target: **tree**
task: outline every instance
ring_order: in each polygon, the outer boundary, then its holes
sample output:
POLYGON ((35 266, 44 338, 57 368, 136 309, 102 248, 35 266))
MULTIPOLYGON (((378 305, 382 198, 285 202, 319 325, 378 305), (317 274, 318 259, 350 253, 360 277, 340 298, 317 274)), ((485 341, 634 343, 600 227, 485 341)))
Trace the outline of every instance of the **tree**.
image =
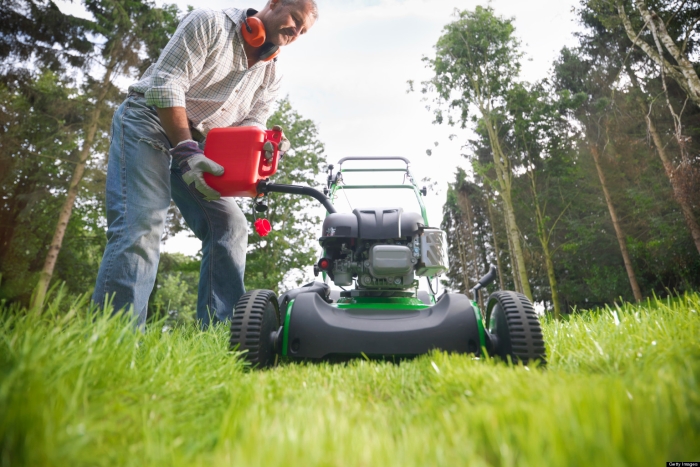
POLYGON ((571 180, 572 163, 570 156, 574 150, 568 122, 565 117, 567 110, 578 105, 577 99, 572 99, 568 93, 556 94, 546 80, 532 85, 522 83, 516 84, 508 93, 506 97, 510 131, 505 140, 510 152, 518 155, 519 160, 525 161, 524 169, 527 188, 520 191, 521 202, 524 210, 529 212, 534 220, 534 232, 540 245, 547 276, 554 317, 558 319, 562 312, 553 257, 558 247, 553 245, 554 232, 571 202, 567 200, 575 196, 566 183, 571 180), (527 198, 527 203, 522 203, 522 198, 527 198))
POLYGON ((85 64, 86 56, 91 52, 93 45, 88 36, 91 31, 89 21, 63 14, 52 0, 3 0, 0 4, 0 79, 6 84, 21 78, 27 79, 31 76, 26 63, 31 62, 36 68, 45 68, 57 73, 68 67, 79 67, 85 64))
POLYGON ((114 82, 119 76, 133 77, 136 72, 143 71, 145 63, 140 54, 145 51, 151 60, 155 59, 169 36, 175 31, 178 10, 174 5, 160 9, 147 0, 84 0, 85 7, 96 18, 91 24, 92 31, 102 37, 94 43, 95 53, 87 63, 91 68, 85 71, 96 74, 98 69, 102 70, 101 78, 95 80, 89 75, 83 87, 84 95, 89 96, 85 119, 81 129, 81 145, 63 205, 60 210, 57 223, 36 288, 32 306, 38 309, 42 306, 55 266, 90 155, 95 151, 104 151, 111 114, 110 110, 121 97, 121 92, 114 82))
POLYGON ((51 196, 61 195, 56 183, 66 178, 72 163, 78 128, 82 119, 83 103, 76 97, 77 89, 65 75, 66 68, 85 65, 85 55, 93 48, 88 36, 90 29, 86 21, 63 14, 51 0, 9 0, 0 2, 0 243, 0 272, 5 274, 2 296, 12 298, 23 295, 28 276, 35 259, 35 245, 42 245, 48 240, 44 238, 46 214, 56 210, 51 196))
MULTIPOLYGON (((513 162, 505 152, 501 139, 505 95, 515 82, 519 72, 521 54, 518 41, 515 37, 512 20, 497 17, 491 8, 478 7, 473 11, 456 12, 457 20, 445 26, 444 32, 435 46, 436 54, 434 59, 423 58, 427 65, 435 74, 432 79, 423 83, 422 93, 436 92, 438 107, 435 111, 436 123, 442 123, 444 119, 442 106, 447 105, 448 110, 457 110, 459 123, 463 129, 468 123, 477 121, 473 108, 478 111, 478 124, 488 134, 499 192, 503 205, 506 230, 513 257, 517 288, 530 298, 532 297, 512 197, 513 162)), ((456 124, 451 114, 448 114, 448 123, 456 124)))
MULTIPOLYGON (((65 191, 64 180, 69 177, 74 165, 84 113, 84 100, 77 97, 77 90, 54 72, 46 70, 34 77, 12 82, 9 86, 0 84, 0 236, 0 273, 4 274, 2 295, 7 299, 28 298, 34 273, 41 265, 46 245, 51 237, 51 227, 65 191)), ((77 227, 86 234, 98 224, 82 203, 78 208, 77 227)), ((100 231, 99 240, 82 238, 81 252, 71 251, 71 255, 88 254, 94 245, 99 249, 104 236, 100 231)), ((76 271, 90 264, 89 260, 73 266, 76 271)), ((85 202, 92 197, 88 194, 84 195, 85 202)), ((98 206, 96 213, 102 213, 98 206)))
POLYGON ((650 8, 646 0, 635 0, 636 8, 639 13, 638 24, 644 23, 639 27, 635 27, 626 10, 623 0, 614 0, 620 20, 630 41, 639 48, 661 68, 661 73, 669 75, 686 93, 689 98, 700 108, 700 78, 694 66, 689 57, 697 40, 697 26, 700 21, 700 6, 695 2, 677 1, 659 2, 658 9, 650 8), (676 17, 683 19, 674 23, 682 27, 670 31, 666 26, 676 17), (680 46, 675 42, 680 42, 680 46))
MULTIPOLYGON (((247 289, 260 288, 278 290, 284 289, 289 281, 300 283, 305 276, 302 270, 316 262, 319 252, 317 244, 318 230, 321 220, 315 213, 319 206, 317 201, 307 197, 274 193, 268 196, 268 211, 258 216, 267 218, 272 226, 272 231, 267 237, 261 237, 251 231, 246 266, 245 283, 247 289)), ((314 122, 301 116, 291 105, 288 96, 278 102, 276 109, 267 122, 267 126, 281 125, 291 144, 291 148, 280 162, 278 172, 272 179, 275 183, 319 186, 319 176, 325 169, 326 162, 323 145, 318 138, 318 132, 314 122)), ((243 209, 252 226, 253 218, 252 200, 243 204, 243 209)))
POLYGON ((561 53, 560 58, 555 64, 555 85, 559 91, 567 91, 579 96, 578 100, 582 103, 575 112, 577 117, 583 124, 585 133, 584 137, 587 148, 593 159, 620 249, 624 264, 632 291, 636 300, 641 301, 642 295, 627 245, 627 241, 611 193, 606 174, 601 163, 601 147, 614 152, 614 146, 606 143, 606 136, 610 134, 610 100, 605 96, 617 74, 619 68, 611 70, 604 65, 597 68, 593 62, 582 57, 579 51, 564 48, 561 53))
POLYGON ((700 182, 700 169, 690 156, 692 136, 687 133, 688 127, 682 121, 688 97, 692 100, 695 87, 700 91, 700 81, 688 57, 697 50, 698 38, 694 30, 700 20, 700 8, 693 2, 660 2, 656 5, 642 1, 637 2, 638 17, 629 17, 622 2, 603 2, 589 1, 583 17, 584 24, 594 33, 580 38, 589 44, 588 49, 597 56, 606 55, 621 64, 634 89, 634 98, 640 108, 638 117, 644 119, 653 146, 662 162, 676 201, 680 206, 698 252, 700 252, 700 227, 692 206, 692 186, 700 182), (673 153, 656 121, 654 107, 657 101, 664 101, 671 117, 677 155, 673 153), (641 25, 637 34, 633 22, 641 25), (680 41, 681 46, 677 47, 674 41, 680 41), (677 92, 671 87, 678 86, 677 92), (641 71, 641 80, 637 75, 641 71))

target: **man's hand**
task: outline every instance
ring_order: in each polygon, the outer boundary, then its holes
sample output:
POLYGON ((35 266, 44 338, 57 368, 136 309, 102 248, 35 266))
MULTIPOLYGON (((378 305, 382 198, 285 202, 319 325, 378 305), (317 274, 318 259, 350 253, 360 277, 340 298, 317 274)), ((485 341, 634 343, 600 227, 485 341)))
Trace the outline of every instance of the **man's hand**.
POLYGON ((205 157, 203 152, 195 141, 191 140, 180 141, 180 143, 169 151, 178 164, 181 170, 183 179, 189 187, 194 182, 194 187, 203 195, 205 200, 210 201, 220 199, 221 195, 206 183, 203 176, 204 172, 219 176, 224 173, 224 167, 205 157))
MULTIPOLYGON (((282 137, 280 142, 278 146, 279 150, 279 154, 280 158, 290 149, 291 145, 289 141, 284 134, 282 126, 276 125, 271 129, 282 132, 282 137)), ((274 146, 269 141, 264 144, 263 149, 265 152, 265 156, 266 160, 271 161, 274 155, 274 146)))

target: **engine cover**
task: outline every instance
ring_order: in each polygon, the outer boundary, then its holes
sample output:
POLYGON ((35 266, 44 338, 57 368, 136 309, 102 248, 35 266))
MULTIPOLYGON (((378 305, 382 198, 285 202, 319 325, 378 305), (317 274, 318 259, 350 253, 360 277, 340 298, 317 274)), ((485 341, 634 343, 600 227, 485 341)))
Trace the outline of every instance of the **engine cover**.
POLYGON ((380 240, 400 238, 402 236, 401 227, 401 217, 404 209, 400 208, 376 208, 356 209, 352 212, 357 216, 359 227, 360 238, 367 240, 380 240))

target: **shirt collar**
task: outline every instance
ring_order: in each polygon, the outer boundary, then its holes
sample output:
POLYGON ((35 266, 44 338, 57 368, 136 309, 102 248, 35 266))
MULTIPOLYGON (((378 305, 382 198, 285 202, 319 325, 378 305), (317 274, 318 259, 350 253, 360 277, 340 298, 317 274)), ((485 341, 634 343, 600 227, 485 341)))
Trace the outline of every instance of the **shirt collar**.
POLYGON ((247 9, 228 8, 223 10, 226 15, 231 19, 233 23, 239 26, 242 24, 243 18, 247 9))

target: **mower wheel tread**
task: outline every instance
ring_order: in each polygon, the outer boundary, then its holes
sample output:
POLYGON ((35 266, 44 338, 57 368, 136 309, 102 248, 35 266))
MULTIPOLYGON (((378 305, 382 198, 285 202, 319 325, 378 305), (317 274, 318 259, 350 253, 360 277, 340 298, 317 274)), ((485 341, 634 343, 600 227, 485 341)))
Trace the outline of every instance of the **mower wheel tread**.
POLYGON ((275 360, 274 347, 269 334, 278 329, 280 321, 276 294, 272 291, 259 289, 248 292, 241 297, 235 307, 230 330, 230 350, 247 351, 243 358, 253 366, 258 367, 272 366, 275 360))
POLYGON ((498 340, 498 349, 495 353, 503 358, 510 357, 513 362, 521 362, 525 364, 531 361, 539 361, 542 365, 546 364, 546 348, 539 319, 530 300, 521 293, 506 291, 492 293, 488 300, 486 321, 489 331, 494 331, 498 340), (495 318, 505 325, 506 329, 494 329, 492 314, 496 311, 504 316, 495 318))

